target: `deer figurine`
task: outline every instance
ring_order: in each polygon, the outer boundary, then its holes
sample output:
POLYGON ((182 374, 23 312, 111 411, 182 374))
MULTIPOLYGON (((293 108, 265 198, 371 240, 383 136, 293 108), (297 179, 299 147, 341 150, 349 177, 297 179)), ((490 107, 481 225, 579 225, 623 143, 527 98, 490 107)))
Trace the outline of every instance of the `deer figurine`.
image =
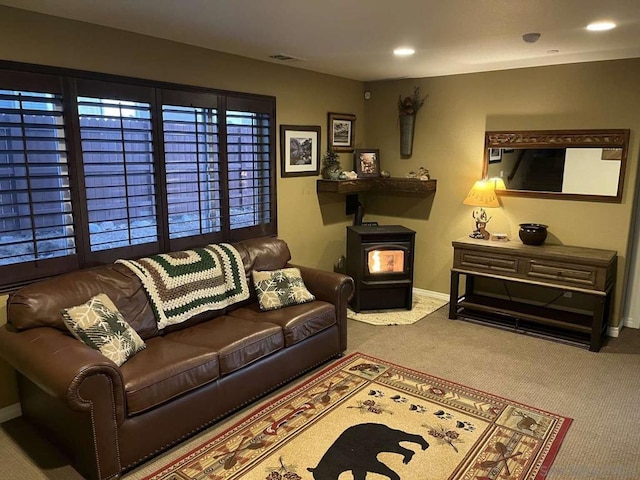
POLYGON ((490 237, 490 233, 486 231, 486 225, 489 221, 491 219, 483 208, 478 208, 480 209, 472 211, 472 217, 474 218, 476 225, 476 230, 470 235, 472 238, 483 239, 488 240, 490 237))

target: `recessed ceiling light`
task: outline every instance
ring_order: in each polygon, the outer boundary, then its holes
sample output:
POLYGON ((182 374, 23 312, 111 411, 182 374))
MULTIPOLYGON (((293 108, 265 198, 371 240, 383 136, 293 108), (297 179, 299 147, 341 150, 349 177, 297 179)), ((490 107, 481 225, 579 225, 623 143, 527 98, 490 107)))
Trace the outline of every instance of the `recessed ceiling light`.
POLYGON ((542 34, 535 32, 530 32, 532 33, 527 33, 522 36, 523 40, 527 43, 533 43, 537 42, 540 38, 542 34))
POLYGON ((413 48, 407 47, 400 47, 393 50, 394 55, 399 56, 408 56, 412 55, 416 52, 413 48))
POLYGON ((600 22, 596 22, 589 24, 586 28, 587 30, 592 31, 603 31, 610 30, 616 27, 616 24, 612 22, 607 21, 604 21, 600 22))

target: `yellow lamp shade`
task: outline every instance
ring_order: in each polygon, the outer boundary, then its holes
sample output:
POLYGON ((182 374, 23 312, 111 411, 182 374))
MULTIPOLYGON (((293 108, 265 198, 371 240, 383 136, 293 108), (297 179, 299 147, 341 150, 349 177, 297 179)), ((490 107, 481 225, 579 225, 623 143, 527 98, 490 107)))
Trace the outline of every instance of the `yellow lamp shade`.
POLYGON ((463 202, 463 204, 479 207, 485 207, 487 208, 500 206, 498 199, 495 192, 495 183, 490 180, 478 180, 474 185, 463 202))

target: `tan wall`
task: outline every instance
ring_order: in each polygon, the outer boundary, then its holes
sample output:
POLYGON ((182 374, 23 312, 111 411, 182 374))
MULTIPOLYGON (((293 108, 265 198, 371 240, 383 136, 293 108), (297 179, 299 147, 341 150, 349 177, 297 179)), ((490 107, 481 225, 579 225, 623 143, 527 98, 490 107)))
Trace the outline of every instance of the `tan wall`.
POLYGON ((364 85, 373 95, 366 105, 368 148, 380 148, 381 168, 388 170, 395 176, 402 176, 420 166, 426 167, 438 182, 434 198, 418 200, 403 198, 393 202, 390 196, 368 196, 365 220, 378 220, 385 223, 400 223, 417 231, 416 286, 430 290, 448 293, 452 249, 451 240, 467 235, 473 229, 472 208, 461 203, 475 181, 481 178, 485 130, 493 130, 631 128, 631 141, 622 203, 618 204, 510 197, 501 197, 502 208, 490 210, 489 232, 505 232, 516 240, 519 222, 535 222, 549 225, 549 242, 617 250, 619 255, 618 278, 613 325, 617 325, 621 312, 620 303, 627 253, 637 171, 640 98, 637 79, 640 74, 640 59, 602 62, 410 80, 376 82, 364 85), (420 86, 421 93, 429 95, 417 117, 413 154, 410 159, 400 159, 397 107, 398 96, 412 94, 414 86, 420 86))
MULTIPOLYGON (((50 65, 236 91, 271 95, 277 97, 277 124, 318 125, 322 127, 321 154, 326 150, 327 112, 353 113, 357 116, 356 142, 364 140, 359 131, 364 131, 362 83, 329 75, 324 75, 272 63, 258 61, 149 37, 4 7, 0 7, 0 29, 3 39, 0 43, 0 59, 46 65, 50 65)), ((278 179, 278 213, 279 235, 289 243, 295 261, 330 268, 341 253, 344 241, 344 228, 349 219, 344 215, 344 205, 336 201, 329 201, 322 212, 315 190, 317 177, 300 177, 294 178, 278 179), (338 237, 342 239, 340 245, 324 240, 338 237)), ((279 152, 276 160, 280 166, 279 152)))
MULTIPOLYGON (((356 142, 362 142, 364 129, 362 83, 266 62, 257 61, 148 37, 8 8, 0 6, 0 30, 2 37, 0 44, 0 59, 64 67, 237 91, 271 95, 277 98, 277 124, 318 125, 322 128, 321 154, 326 150, 327 112, 351 113, 357 116, 356 142)), ((316 177, 278 178, 278 234, 289 243, 294 262, 329 269, 344 251, 345 227, 351 219, 344 214, 344 198, 322 199, 322 209, 316 193, 316 177)), ((14 372, 0 360, 0 407, 16 402, 14 372)))
MULTIPOLYGON (((624 271, 637 165, 640 97, 635 79, 640 75, 640 60, 574 65, 411 80, 377 82, 365 86, 372 92, 372 100, 362 101, 362 83, 118 31, 0 7, 0 59, 50 65, 277 96, 277 124, 321 125, 323 150, 326 145, 326 114, 330 111, 357 114, 356 146, 381 149, 382 168, 399 177, 424 165, 438 181, 438 189, 434 196, 362 195, 366 220, 402 224, 417 231, 416 287, 448 293, 451 240, 468 234, 472 228, 471 208, 461 205, 466 193, 481 175, 484 130, 521 129, 632 128, 632 137, 623 204, 503 198, 502 208, 491 213, 490 231, 505 232, 516 239, 519 222, 531 221, 550 225, 550 241, 619 250, 619 281, 624 271), (413 158, 400 160, 397 109, 398 94, 409 95, 416 84, 429 96, 417 119, 413 158)), ((344 198, 337 195, 315 193, 316 177, 277 179, 279 235, 288 241, 295 262, 329 269, 344 251, 345 229, 352 219, 344 215, 344 198)), ((16 401, 14 372, 0 360, 0 408, 16 401)), ((0 323, 5 321, 4 299, 0 296, 0 323)), ((351 168, 352 160, 342 154, 343 167, 351 168)), ((619 317, 620 291, 618 287, 615 318, 619 317)))

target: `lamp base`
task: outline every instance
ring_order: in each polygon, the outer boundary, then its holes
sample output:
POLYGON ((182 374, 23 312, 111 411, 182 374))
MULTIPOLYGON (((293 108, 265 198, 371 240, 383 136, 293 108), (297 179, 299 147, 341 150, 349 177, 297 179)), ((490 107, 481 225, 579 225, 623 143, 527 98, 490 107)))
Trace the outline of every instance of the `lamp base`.
POLYGON ((491 235, 490 234, 486 229, 486 223, 484 222, 476 222, 476 230, 475 230, 470 234, 469 235, 470 238, 478 239, 489 240, 491 235))

